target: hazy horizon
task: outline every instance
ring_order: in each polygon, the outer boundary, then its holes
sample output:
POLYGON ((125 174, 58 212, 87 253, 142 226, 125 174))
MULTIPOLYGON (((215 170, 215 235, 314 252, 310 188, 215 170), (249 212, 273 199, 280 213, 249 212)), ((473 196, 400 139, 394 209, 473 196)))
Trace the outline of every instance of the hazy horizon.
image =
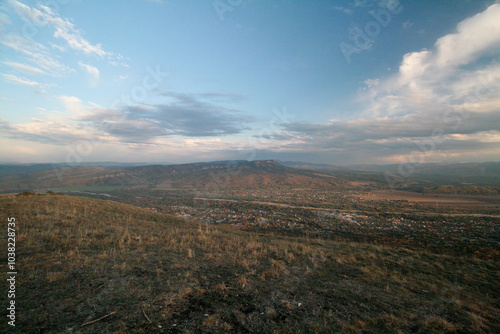
MULTIPOLYGON (((159 165, 177 165, 203 163, 212 163, 230 161, 249 161, 247 162, 272 160, 280 164, 299 164, 310 165, 338 167, 369 166, 378 166, 382 167, 387 166, 398 166, 402 163, 384 164, 367 163, 355 164, 349 164, 339 165, 319 163, 315 163, 304 161, 299 161, 283 160, 268 158, 270 159, 239 160, 235 159, 221 160, 214 160, 196 161, 178 162, 150 161, 152 162, 144 161, 129 162, 125 161, 93 161, 71 162, 70 163, 63 161, 41 162, 30 162, 0 161, 0 165, 29 165, 46 164, 75 166, 82 165, 111 166, 109 165, 132 165, 136 166, 159 165)), ((438 165, 473 164, 500 163, 500 161, 470 161, 466 162, 455 162, 451 163, 447 162, 433 162, 415 163, 411 166, 426 165, 438 165)))

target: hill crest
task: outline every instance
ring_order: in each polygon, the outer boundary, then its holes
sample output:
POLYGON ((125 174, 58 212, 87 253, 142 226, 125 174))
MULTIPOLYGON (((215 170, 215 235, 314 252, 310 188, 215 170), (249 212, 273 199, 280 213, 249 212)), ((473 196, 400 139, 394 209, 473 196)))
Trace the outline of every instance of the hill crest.
POLYGON ((275 187, 284 186, 335 187, 343 183, 332 177, 320 176, 311 171, 297 169, 281 165, 273 160, 258 160, 254 161, 236 160, 234 161, 223 161, 205 162, 175 165, 154 165, 120 168, 88 166, 72 166, 28 173, 3 176, 0 185, 0 191, 13 191, 58 188, 99 186, 116 187, 135 187, 166 188, 170 189, 203 188, 215 184, 219 187, 275 187))

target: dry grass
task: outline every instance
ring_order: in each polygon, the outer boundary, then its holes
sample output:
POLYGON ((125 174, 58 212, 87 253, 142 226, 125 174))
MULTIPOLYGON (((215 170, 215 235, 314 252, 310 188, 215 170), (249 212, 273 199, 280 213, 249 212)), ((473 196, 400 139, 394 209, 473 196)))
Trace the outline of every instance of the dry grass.
MULTIPOLYGON (((187 222, 131 206, 105 201, 64 196, 29 195, 0 197, 2 220, 6 222, 8 217, 15 217, 18 223, 17 252, 19 272, 16 299, 19 304, 16 330, 22 333, 42 332, 47 333, 135 333, 168 332, 173 333, 224 332, 321 333, 339 332, 354 333, 435 333, 458 332, 491 333, 500 331, 498 297, 498 263, 465 257, 460 258, 352 243, 339 243, 322 240, 263 235, 227 228, 187 222), (81 324, 96 319, 115 311, 113 316, 81 328, 81 324)), ((5 330, 7 325, 3 320, 0 329, 5 330)), ((1 247, 6 247, 4 237, 1 247)))

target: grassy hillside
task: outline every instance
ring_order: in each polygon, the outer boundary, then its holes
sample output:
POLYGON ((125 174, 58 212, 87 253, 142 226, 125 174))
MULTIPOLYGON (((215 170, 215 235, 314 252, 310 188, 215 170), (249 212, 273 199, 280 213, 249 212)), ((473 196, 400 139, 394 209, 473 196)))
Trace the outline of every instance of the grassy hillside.
MULTIPOLYGON (((1 246, 5 253, 7 217, 15 217, 17 221, 17 264, 18 270, 16 292, 17 317, 15 332, 22 333, 287 333, 443 333, 450 332, 489 333, 500 332, 498 263, 465 257, 459 258, 366 245, 255 234, 228 228, 196 224, 131 206, 108 201, 53 195, 4 196, 0 196, 0 210, 3 222, 1 246), (106 315, 102 320, 83 326, 106 315)), ((0 323, 0 331, 5 332, 8 328, 5 315, 0 323)), ((0 278, 5 282, 5 269, 0 278)))
POLYGON ((500 187, 463 186, 439 186, 439 187, 428 189, 426 189, 422 192, 429 193, 451 194, 466 195, 479 195, 494 196, 500 194, 500 187))

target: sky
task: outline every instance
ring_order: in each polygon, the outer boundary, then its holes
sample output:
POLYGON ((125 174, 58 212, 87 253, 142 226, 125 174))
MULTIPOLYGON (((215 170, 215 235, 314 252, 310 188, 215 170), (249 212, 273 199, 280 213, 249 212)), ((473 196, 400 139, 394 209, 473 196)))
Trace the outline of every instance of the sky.
POLYGON ((362 164, 402 164, 500 161, 500 2, 464 0, 347 0, 343 1, 229 0, 188 1, 162 0, 47 0, 43 1, 8 0, 0 2, 0 163, 73 163, 102 161, 162 163, 185 163, 201 161, 270 159, 339 165, 362 164))

